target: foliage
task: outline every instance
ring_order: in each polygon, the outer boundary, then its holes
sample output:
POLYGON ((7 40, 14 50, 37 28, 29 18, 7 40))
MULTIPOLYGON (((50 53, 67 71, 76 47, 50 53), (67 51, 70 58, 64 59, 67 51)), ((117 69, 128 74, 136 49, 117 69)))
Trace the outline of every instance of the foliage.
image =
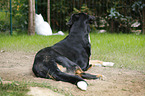
POLYGON ((131 19, 133 18, 126 16, 125 16, 119 13, 115 8, 111 8, 110 10, 110 14, 107 16, 110 18, 107 19, 110 26, 109 25, 110 29, 113 25, 113 29, 116 33, 119 32, 117 33, 121 32, 126 33, 130 33, 131 31, 131 23, 132 25, 131 19), (113 24, 114 25, 111 24, 112 22, 113 24))
POLYGON ((142 3, 142 1, 135 1, 137 2, 133 2, 135 3, 131 6, 133 11, 136 11, 144 9, 142 8, 145 7, 145 4, 142 3))
POLYGON ((10 24, 10 22, 8 18, 9 18, 9 12, 7 11, 2 10, 4 11, 0 12, 1 13, 0 16, 1 20, 0 18, 0 32, 4 32, 9 30, 10 24))
MULTIPOLYGON (((113 30, 116 32, 124 31, 122 29, 128 30, 123 32, 129 32, 130 30, 130 24, 135 21, 137 20, 138 21, 141 23, 141 26, 139 27, 141 30, 142 22, 142 12, 143 8, 145 5, 142 0, 112 0, 114 1, 110 0, 50 0, 50 7, 51 25, 52 29, 65 31, 68 30, 66 24, 67 20, 68 22, 68 17, 70 17, 72 13, 85 12, 92 15, 96 16, 97 24, 99 29, 99 23, 100 25, 102 20, 108 21, 106 22, 105 23, 105 28, 111 27, 112 25, 111 26, 111 21, 118 22, 119 25, 114 27, 115 28, 117 28, 113 30), (108 23, 110 26, 107 26, 108 23), (122 25, 124 26, 119 26, 122 25)), ((13 29, 27 29, 28 21, 28 0, 12 0, 13 22, 13 29)), ((47 0, 37 0, 37 12, 42 14, 43 18, 44 16, 45 22, 47 19, 47 0)), ((9 26, 8 21, 10 19, 4 19, 0 20, 0 30, 2 31, 6 31, 2 29, 8 29, 9 26), (6 28, 5 26, 6 24, 6 28)), ((1 10, 6 11, 10 10, 9 9, 8 2, 9 4, 8 0, 5 3, 5 0, 1 0, 0 3, 1 10)), ((116 25, 115 22, 114 25, 116 25)), ((1 13, 0 15, 1 17, 1 13)))
MULTIPOLYGON (((27 29, 28 21, 28 1, 26 0, 12 0, 12 24, 13 30, 18 30, 16 31, 20 30, 27 29)), ((0 14, 0 19, 1 17, 0 22, 0 31, 3 32, 8 31, 10 28, 10 16, 9 7, 11 7, 7 5, 9 5, 9 1, 2 0, 0 4, 1 9, 0 10, 1 11, 0 14)))
POLYGON ((10 3, 5 0, 1 0, 0 3, 0 32, 4 32, 8 30, 9 30, 9 25, 10 27, 9 20, 9 10, 8 6, 5 6, 9 4, 7 3, 10 3))
MULTIPOLYGON (((91 15, 93 15, 92 9, 91 11, 89 7, 88 9, 88 6, 85 4, 83 4, 80 9, 80 10, 76 8, 73 8, 73 12, 72 10, 71 14, 83 13, 81 12, 91 15)), ((91 24, 91 26, 90 24, 91 29, 96 30, 96 26, 95 26, 91 24)), ((70 18, 70 16, 66 16, 66 22, 68 22, 70 18)), ((91 32, 92 32, 92 31, 91 30, 91 32)))
MULTIPOLYGON (((88 13, 86 14, 92 15, 93 13, 87 6, 86 4, 83 4, 80 9, 80 10, 76 8, 73 8, 73 11, 69 14, 75 14, 84 12, 82 13, 88 13)), ((67 23, 69 21, 70 17, 71 16, 67 16, 66 19, 67 23)))
POLYGON ((75 7, 73 12, 74 14, 77 13, 82 13, 80 12, 86 13, 90 15, 94 14, 93 13, 88 7, 86 4, 84 4, 80 7, 82 8, 79 10, 76 8, 75 7))
POLYGON ((15 18, 15 25, 14 25, 16 29, 18 28, 22 30, 27 28, 28 22, 28 0, 14 0, 12 3, 12 9, 13 15, 12 13, 14 20, 15 18))
POLYGON ((138 20, 141 24, 143 27, 143 19, 142 21, 143 17, 142 15, 143 7, 145 7, 145 3, 144 5, 141 0, 138 1, 134 2, 131 7, 133 12, 134 12, 134 15, 132 16, 133 18, 138 20))
POLYGON ((8 5, 9 1, 8 3, 8 0, 1 0, 0 3, 0 10, 8 10, 7 6, 5 5, 8 5))

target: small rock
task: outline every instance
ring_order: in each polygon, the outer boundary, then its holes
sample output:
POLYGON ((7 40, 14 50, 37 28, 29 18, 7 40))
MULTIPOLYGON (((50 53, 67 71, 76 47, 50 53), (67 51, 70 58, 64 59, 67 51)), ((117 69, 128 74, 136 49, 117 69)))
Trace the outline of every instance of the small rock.
POLYGON ((0 52, 2 53, 6 51, 5 50, 1 50, 0 52))

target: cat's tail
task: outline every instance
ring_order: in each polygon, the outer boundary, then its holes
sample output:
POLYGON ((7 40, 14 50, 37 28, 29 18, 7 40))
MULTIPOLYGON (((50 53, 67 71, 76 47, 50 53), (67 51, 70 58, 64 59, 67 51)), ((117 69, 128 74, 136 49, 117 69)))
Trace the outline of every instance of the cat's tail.
POLYGON ((51 35, 63 35, 65 34, 61 31, 58 31, 58 33, 54 33, 51 35))

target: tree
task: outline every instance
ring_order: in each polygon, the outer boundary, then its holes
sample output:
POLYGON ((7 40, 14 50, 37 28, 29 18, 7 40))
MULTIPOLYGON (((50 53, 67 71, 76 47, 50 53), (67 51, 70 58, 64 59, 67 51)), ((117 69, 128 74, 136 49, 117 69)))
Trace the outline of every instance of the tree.
POLYGON ((28 27, 28 35, 34 35, 35 33, 35 0, 29 0, 29 14, 28 27))
POLYGON ((47 20, 50 25, 50 0, 47 0, 47 20))
MULTIPOLYGON (((144 5, 142 13, 143 14, 143 18, 142 21, 143 19, 142 23, 143 21, 142 29, 142 33, 145 34, 145 7, 144 5)), ((145 1, 144 2, 145 4, 145 1)))

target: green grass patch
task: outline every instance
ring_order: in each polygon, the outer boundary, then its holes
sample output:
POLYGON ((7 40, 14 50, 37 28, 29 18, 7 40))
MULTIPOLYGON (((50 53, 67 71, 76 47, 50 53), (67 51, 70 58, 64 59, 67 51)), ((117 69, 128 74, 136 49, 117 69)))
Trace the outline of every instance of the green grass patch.
POLYGON ((27 93, 30 90, 27 88, 27 85, 25 83, 18 84, 18 83, 16 84, 15 82, 13 82, 11 84, 2 84, 2 83, 0 83, 0 96, 27 96, 27 93), (18 85, 17 84, 18 84, 18 85))
POLYGON ((145 70, 145 51, 145 35, 126 34, 125 34, 91 34, 92 48, 92 59, 97 59, 105 61, 110 61, 115 63, 115 66, 113 67, 126 68, 134 70, 143 71, 145 70))
MULTIPOLYGON (((90 35, 91 39, 92 51, 92 59, 98 59, 98 60, 114 62, 115 63, 114 67, 119 68, 125 68, 134 70, 143 71, 145 70, 145 47, 145 35, 126 34, 112 34, 104 33, 106 34, 91 33, 90 35)), ((52 46, 52 45, 66 37, 67 33, 65 36, 38 36, 40 35, 29 36, 25 34, 19 35, 15 35, 11 36, 3 34, 0 34, 0 50, 11 51, 17 51, 32 52, 36 52, 41 49, 48 46, 52 46)))
POLYGON ((66 37, 64 36, 38 36, 40 35, 29 36, 25 34, 21 35, 17 35, 11 36, 2 34, 1 36, 0 34, 0 44, 1 44, 0 48, 1 50, 12 51, 21 51, 30 52, 34 52, 40 50, 42 48, 46 47, 51 46, 57 42, 63 39, 64 38, 66 37))
POLYGON ((15 81, 11 83, 3 84, 4 83, 0 82, 0 96, 30 96, 27 94, 30 90, 28 89, 31 87, 36 87, 47 88, 55 92, 62 94, 66 96, 74 96, 69 92, 67 92, 61 89, 56 88, 52 86, 48 83, 42 83, 28 82, 24 82, 22 81, 20 82, 15 81))

